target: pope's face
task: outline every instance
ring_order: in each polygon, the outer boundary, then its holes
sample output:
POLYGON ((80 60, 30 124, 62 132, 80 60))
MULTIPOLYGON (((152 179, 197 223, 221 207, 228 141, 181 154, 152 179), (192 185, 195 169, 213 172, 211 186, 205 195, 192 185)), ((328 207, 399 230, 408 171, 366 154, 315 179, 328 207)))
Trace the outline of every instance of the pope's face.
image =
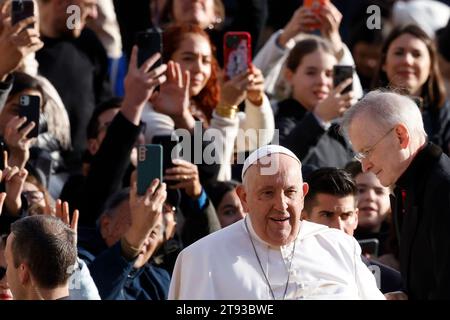
POLYGON ((275 162, 276 174, 264 174, 263 167, 259 164, 255 164, 249 167, 247 171, 243 187, 240 187, 238 191, 245 211, 250 215, 252 225, 257 235, 264 241, 274 246, 279 246, 286 245, 294 241, 299 231, 301 211, 302 211, 304 202, 304 195, 307 193, 308 185, 302 181, 301 169, 298 162, 294 159, 284 154, 275 154, 261 159, 263 161, 271 160, 271 167, 275 162))

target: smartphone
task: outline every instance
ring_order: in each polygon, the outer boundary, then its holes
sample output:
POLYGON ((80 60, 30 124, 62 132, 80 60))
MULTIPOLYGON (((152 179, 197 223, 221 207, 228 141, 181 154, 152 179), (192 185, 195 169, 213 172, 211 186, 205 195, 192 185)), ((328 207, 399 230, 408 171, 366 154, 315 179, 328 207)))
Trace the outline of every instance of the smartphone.
MULTIPOLYGON (((153 55, 158 52, 162 55, 163 51, 162 42, 162 33, 161 29, 157 28, 152 28, 145 31, 138 32, 136 36, 136 44, 138 47, 138 68, 149 58, 153 55)), ((151 70, 161 65, 163 60, 161 58, 149 69, 151 70)))
POLYGON ((162 182, 163 154, 162 145, 150 144, 145 145, 138 145, 138 154, 137 177, 137 191, 138 195, 144 195, 149 187, 153 180, 157 178, 162 182))
MULTIPOLYGON (((317 18, 318 17, 322 7, 328 4, 329 2, 329 0, 304 0, 303 2, 303 6, 310 9, 314 14, 317 18)), ((318 29, 322 26, 321 25, 318 21, 317 23, 311 24, 309 26, 310 28, 314 29, 318 29)))
POLYGON ((230 79, 241 73, 246 71, 249 67, 251 63, 252 56, 251 47, 251 35, 247 32, 226 32, 224 36, 224 65, 225 75, 227 79, 230 79))
POLYGON ((379 248, 379 240, 375 238, 368 238, 370 239, 358 240, 358 242, 360 245, 362 250, 362 254, 368 254, 372 256, 377 257, 378 256, 379 248))
POLYGON ((32 120, 36 124, 27 136, 29 138, 37 137, 39 133, 39 128, 40 106, 40 97, 33 95, 21 95, 19 98, 19 116, 28 118, 25 123, 18 129, 20 130, 27 126, 32 120))
MULTIPOLYGON (((354 67, 349 65, 335 65, 333 69, 333 78, 334 88, 342 82, 349 78, 353 78, 353 75, 354 67)), ((352 90, 353 90, 353 85, 351 82, 342 92, 342 93, 346 93, 352 90)))
POLYGON ((5 169, 4 160, 5 160, 4 157, 4 151, 6 151, 6 147, 4 142, 2 141, 0 141, 0 170, 4 170, 5 169))
MULTIPOLYGON (((32 16, 34 16, 34 2, 31 0, 14 0, 12 1, 11 12, 11 17, 12 25, 14 25, 20 21, 32 16)), ((34 27, 34 23, 31 24, 26 27, 29 28, 33 29, 34 27)))
MULTIPOLYGON (((175 166, 172 162, 173 156, 173 152, 175 152, 175 155, 180 155, 176 148, 180 147, 178 139, 172 141, 172 137, 169 135, 162 136, 154 136, 151 143, 161 145, 163 154, 163 174, 165 174, 166 170, 175 166)), ((175 181, 169 180, 171 181, 164 181, 168 186, 177 184, 179 181, 175 181)))

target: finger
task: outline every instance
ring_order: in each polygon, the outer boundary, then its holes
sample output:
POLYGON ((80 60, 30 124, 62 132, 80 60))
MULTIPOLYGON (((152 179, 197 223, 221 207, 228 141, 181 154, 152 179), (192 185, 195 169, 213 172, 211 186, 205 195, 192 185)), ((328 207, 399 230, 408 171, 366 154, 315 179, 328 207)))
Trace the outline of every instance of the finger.
POLYGON ((162 65, 157 67, 148 73, 146 77, 144 78, 147 79, 147 80, 156 78, 162 75, 166 72, 168 67, 167 64, 162 64, 162 65))
POLYGON ((352 77, 346 79, 336 86, 334 90, 337 93, 341 93, 346 87, 352 83, 353 79, 352 77))
POLYGON ((177 166, 179 166, 190 167, 194 165, 190 162, 180 158, 174 158, 176 159, 172 159, 172 163, 177 166))
POLYGON ((11 35, 13 36, 17 35, 30 24, 35 23, 36 23, 36 17, 34 16, 32 16, 20 21, 13 26, 11 30, 11 35))
POLYGON ((69 207, 69 206, 68 202, 64 201, 63 203, 62 210, 62 214, 61 219, 65 224, 70 225, 69 207))
POLYGON ((3 158, 4 162, 3 164, 3 168, 7 168, 8 166, 8 153, 5 149, 5 151, 3 151, 3 158))
POLYGON ((4 171, 4 175, 7 174, 4 177, 5 181, 9 181, 18 173, 20 169, 16 166, 9 168, 5 170, 4 171))
POLYGON ((17 120, 13 121, 15 122, 11 121, 11 125, 17 132, 22 126, 22 125, 26 123, 27 119, 26 117, 20 117, 16 116, 15 119, 17 120))
POLYGON ((179 88, 183 88, 183 73, 182 73, 180 64, 176 63, 175 64, 176 76, 177 84, 179 88))
POLYGON ((151 67, 161 58, 161 54, 158 52, 154 54, 149 58, 145 61, 139 69, 142 72, 148 72, 151 67))
POLYGON ((168 82, 169 81, 173 81, 176 77, 176 72, 175 68, 174 63, 173 61, 169 61, 169 63, 167 65, 167 70, 166 74, 168 82))
POLYGON ((19 131, 19 133, 21 136, 21 138, 25 138, 32 130, 36 125, 34 121, 31 121, 28 125, 19 131))
POLYGON ((1 214, 3 209, 3 205, 6 197, 6 193, 5 192, 1 192, 0 195, 0 216, 1 214))
POLYGON ((137 69, 137 56, 138 48, 135 44, 132 48, 132 50, 130 58, 129 67, 129 73, 130 71, 130 70, 134 70, 137 69))
POLYGON ((145 197, 147 198, 151 198, 155 192, 160 182, 160 180, 158 179, 154 179, 151 183, 148 189, 147 189, 145 197))
POLYGON ((78 223, 79 217, 79 210, 77 209, 75 209, 73 213, 72 220, 70 226, 70 228, 76 232, 77 232, 78 223))
POLYGON ((55 216, 57 217, 61 217, 62 207, 62 203, 61 199, 57 199, 56 203, 55 204, 55 216))
POLYGON ((190 72, 186 70, 184 73, 185 92, 185 93, 188 97, 189 94, 190 88, 190 72))

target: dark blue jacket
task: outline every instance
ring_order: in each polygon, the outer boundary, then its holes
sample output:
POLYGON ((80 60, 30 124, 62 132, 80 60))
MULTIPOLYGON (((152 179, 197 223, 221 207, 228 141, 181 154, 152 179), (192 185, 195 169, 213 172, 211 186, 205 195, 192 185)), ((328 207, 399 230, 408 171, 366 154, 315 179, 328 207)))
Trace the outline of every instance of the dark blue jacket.
POLYGON ((134 260, 129 261, 122 256, 121 246, 120 242, 108 248, 97 230, 89 229, 85 229, 79 232, 79 257, 85 261, 89 268, 92 277, 98 289, 100 295, 103 300, 163 300, 167 299, 170 282, 170 276, 164 269, 156 267, 149 262, 141 268, 137 270, 133 268, 134 260))

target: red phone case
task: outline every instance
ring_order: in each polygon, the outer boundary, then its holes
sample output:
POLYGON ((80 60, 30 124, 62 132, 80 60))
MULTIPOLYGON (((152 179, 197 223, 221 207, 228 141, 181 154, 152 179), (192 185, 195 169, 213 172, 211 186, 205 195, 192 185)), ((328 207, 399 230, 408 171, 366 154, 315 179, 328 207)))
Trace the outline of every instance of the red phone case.
POLYGON ((246 71, 251 63, 252 52, 251 51, 251 37, 250 33, 246 32, 227 32, 224 36, 224 68, 225 74, 227 79, 230 79, 241 73, 246 71))

